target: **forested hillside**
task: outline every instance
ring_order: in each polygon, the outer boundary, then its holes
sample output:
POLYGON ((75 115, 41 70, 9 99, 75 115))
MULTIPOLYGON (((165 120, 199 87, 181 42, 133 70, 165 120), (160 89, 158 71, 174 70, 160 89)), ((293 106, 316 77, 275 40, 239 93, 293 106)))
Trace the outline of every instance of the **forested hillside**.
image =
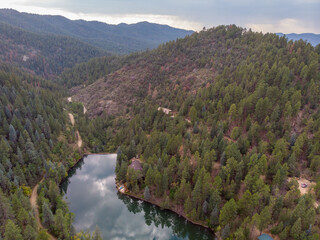
POLYGON ((136 61, 137 57, 142 53, 134 53, 124 56, 107 56, 99 58, 93 58, 86 62, 78 64, 71 68, 65 69, 57 79, 56 78, 57 83, 66 86, 70 88, 81 85, 89 85, 96 81, 100 78, 109 74, 121 68, 125 65, 131 62, 136 61))
POLYGON ((46 80, 27 74, 20 70, 1 64, 0 69, 0 239, 11 240, 20 240, 24 239, 33 240, 44 240, 49 238, 44 227, 57 238, 49 239, 73 239, 73 230, 72 226, 73 216, 69 211, 67 204, 60 195, 59 184, 66 175, 68 169, 80 158, 79 151, 71 146, 75 139, 75 133, 68 120, 62 99, 62 89, 46 80), (32 192, 32 188, 37 185, 39 197, 35 199, 40 211, 40 220, 44 228, 39 229, 40 223, 36 221, 36 211, 31 207, 29 198, 32 192))
POLYGON ((184 37, 193 32, 181 29, 174 28, 164 25, 143 22, 135 24, 127 24, 111 25, 96 21, 70 20, 61 16, 42 15, 23 13, 10 9, 0 9, 0 22, 6 23, 36 33, 41 33, 67 36, 87 43, 91 45, 105 50, 114 54, 126 54, 138 51, 155 48, 162 43, 184 37))
POLYGON ((197 223, 210 227, 224 239, 255 239, 262 230, 282 239, 319 239, 320 210, 319 206, 320 194, 320 81, 319 66, 320 45, 315 47, 302 41, 289 41, 274 34, 255 33, 235 26, 219 26, 161 46, 156 50, 143 53, 123 67, 82 89, 75 89, 76 94, 73 99, 83 102, 94 120, 82 114, 82 106, 78 106, 78 127, 88 147, 95 151, 111 152, 117 149, 118 159, 116 174, 118 182, 125 185, 128 193, 173 210, 197 223), (142 165, 142 171, 130 167, 133 157, 138 157, 142 165), (168 115, 157 107, 168 108, 172 110, 168 115), (302 183, 309 183, 304 189, 302 183))
MULTIPOLYGON (((48 239, 47 229, 52 239, 75 239, 72 224, 73 217, 59 191, 59 184, 83 153, 80 147, 75 144, 78 129, 83 141, 83 149, 93 152, 117 152, 117 183, 125 185, 126 193, 172 210, 194 222, 213 229, 222 239, 256 239, 260 232, 266 232, 279 239, 319 239, 320 225, 320 45, 315 47, 303 41, 290 41, 275 34, 261 34, 230 25, 217 27, 160 45, 157 49, 127 56, 96 58, 68 69, 56 80, 57 84, 1 63, 0 76, 0 239, 48 239), (29 198, 34 186, 39 186, 37 193, 42 228, 37 220, 37 213, 31 207, 29 198), (66 85, 73 94, 71 104, 63 103, 66 85), (68 110, 75 114, 75 127, 68 120, 68 110), (131 165, 134 160, 140 162, 142 170, 131 165), (88 110, 88 114, 84 113, 83 104, 88 110)), ((66 49, 59 45, 62 40, 32 33, 0 23, 3 30, 0 34, 4 49, 15 49, 28 62, 31 57, 23 51, 35 51, 48 64, 22 65, 31 72, 49 77, 95 53, 90 46, 72 42, 63 37, 66 49), (52 48, 44 45, 42 40, 52 42, 52 48), (78 48, 83 49, 75 55, 70 54, 78 48)), ((97 234, 78 234, 79 239, 99 239, 97 234)), ((6 61, 10 60, 6 51, 2 50, 6 61)))
POLYGON ((0 60, 24 68, 30 72, 48 78, 59 75, 65 68, 69 68, 78 63, 87 61, 92 58, 107 55, 109 54, 102 50, 80 41, 73 38, 48 34, 44 35, 32 33, 0 22, 0 60))

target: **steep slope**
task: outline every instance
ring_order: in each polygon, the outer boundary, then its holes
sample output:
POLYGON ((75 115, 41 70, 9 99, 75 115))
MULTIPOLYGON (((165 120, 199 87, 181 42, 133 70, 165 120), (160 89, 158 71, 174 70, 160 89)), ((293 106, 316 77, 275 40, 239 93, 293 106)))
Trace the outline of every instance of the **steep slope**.
POLYGON ((72 229, 72 215, 68 209, 67 203, 63 200, 58 187, 60 182, 65 176, 67 171, 75 162, 79 153, 75 152, 69 145, 76 136, 67 120, 67 116, 63 109, 63 89, 49 81, 26 73, 11 66, 0 63, 0 214, 0 239, 48 239, 47 229, 51 234, 49 239, 71 239, 72 229))
POLYGON ((68 19, 61 16, 40 15, 23 13, 10 9, 0 9, 0 21, 15 26, 37 33, 43 33, 68 36, 83 41, 112 53, 120 54, 124 54, 156 47, 161 43, 184 37, 193 32, 162 25, 145 22, 127 25, 127 24, 111 25, 95 21, 74 20, 74 21, 68 19))
POLYGON ((96 118, 91 120, 82 114, 78 122, 78 129, 90 148, 97 151, 111 151, 117 149, 118 154, 116 171, 118 184, 123 184, 128 193, 174 211, 185 217, 214 230, 223 239, 257 239, 260 232, 271 234, 274 238, 287 239, 319 239, 319 227, 320 217, 318 205, 320 198, 320 70, 320 50, 302 41, 288 42, 285 38, 270 34, 254 33, 235 26, 220 26, 162 46, 155 50, 140 54, 136 60, 82 89, 72 89, 79 92, 72 98, 84 102, 90 114, 96 118), (137 156, 143 168, 137 171, 130 165, 137 156), (108 113, 97 117, 100 111, 108 113), (95 96, 90 98, 88 91, 95 96), (109 116, 116 113, 120 116, 109 116))
POLYGON ((116 71, 125 65, 133 61, 136 61, 136 57, 140 54, 138 53, 132 53, 134 54, 123 56, 107 56, 99 58, 95 58, 91 59, 87 62, 78 64, 71 68, 65 69, 57 79, 56 78, 57 83, 61 84, 69 88, 80 85, 88 85, 94 82, 100 78, 107 75, 112 72, 116 71))
MULTIPOLYGON (((183 39, 161 45, 158 49, 137 54, 132 58, 127 57, 128 61, 122 60, 123 64, 119 64, 119 69, 108 74, 89 86, 85 87, 81 85, 71 90, 75 100, 83 102, 87 107, 90 115, 101 114, 104 110, 110 114, 124 112, 128 106, 140 99, 150 96, 159 104, 172 107, 172 103, 168 100, 171 90, 179 88, 185 92, 196 93, 196 90, 214 81, 215 73, 221 73, 225 68, 230 66, 232 71, 252 53, 250 48, 245 42, 250 41, 253 36, 266 40, 274 36, 270 34, 265 36, 248 32, 244 34, 244 30, 230 26, 228 32, 225 27, 218 27, 214 30, 194 34, 183 39)), ((87 69, 77 81, 85 83, 87 79, 94 74, 89 64, 84 64, 83 69, 87 69)), ((254 53, 259 51, 258 43, 254 42, 254 53)), ((76 67, 70 71, 76 73, 76 67)), ((286 41, 283 37, 282 41, 286 41)))
POLYGON ((64 68, 71 68, 74 64, 87 61, 91 58, 106 55, 108 54, 104 51, 72 38, 53 35, 44 35, 32 33, 4 23, 0 23, 0 60, 7 62, 16 64, 30 70, 31 73, 35 73, 43 76, 47 78, 60 74, 64 68))
POLYGON ((320 44, 320 34, 307 33, 299 34, 293 33, 289 34, 277 33, 278 36, 282 36, 284 35, 290 40, 296 41, 301 39, 310 43, 314 46, 320 44))

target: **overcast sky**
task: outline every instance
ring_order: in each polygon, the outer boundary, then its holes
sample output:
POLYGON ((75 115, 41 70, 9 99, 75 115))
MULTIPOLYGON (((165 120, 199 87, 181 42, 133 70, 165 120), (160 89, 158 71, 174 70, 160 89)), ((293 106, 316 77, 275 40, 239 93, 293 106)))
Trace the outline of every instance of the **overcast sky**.
POLYGON ((320 0, 1 0, 0 8, 12 8, 19 11, 42 14, 49 14, 62 15, 71 19, 75 19, 96 20, 113 24, 117 24, 122 22, 129 23, 135 23, 141 21, 146 21, 164 24, 180 28, 195 30, 201 30, 204 26, 207 28, 223 24, 235 24, 242 27, 251 28, 256 31, 263 32, 303 33, 307 32, 320 33, 320 0))

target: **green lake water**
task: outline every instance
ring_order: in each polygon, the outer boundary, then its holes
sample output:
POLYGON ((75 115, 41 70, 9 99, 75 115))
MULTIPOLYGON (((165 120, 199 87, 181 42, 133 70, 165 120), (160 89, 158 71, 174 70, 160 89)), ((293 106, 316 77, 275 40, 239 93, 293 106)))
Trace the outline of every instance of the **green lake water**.
POLYGON ((93 231, 96 225, 99 227, 103 235, 103 239, 112 239, 116 240, 125 239, 170 239, 174 240, 187 239, 214 239, 213 233, 206 229, 192 224, 176 214, 167 210, 163 210, 151 204, 122 195, 118 193, 115 184, 115 178, 116 154, 111 154, 107 155, 90 155, 83 158, 69 173, 69 177, 62 183, 61 188, 65 194, 65 198, 69 205, 71 212, 75 213, 75 217, 74 226, 76 231, 83 230, 93 231))

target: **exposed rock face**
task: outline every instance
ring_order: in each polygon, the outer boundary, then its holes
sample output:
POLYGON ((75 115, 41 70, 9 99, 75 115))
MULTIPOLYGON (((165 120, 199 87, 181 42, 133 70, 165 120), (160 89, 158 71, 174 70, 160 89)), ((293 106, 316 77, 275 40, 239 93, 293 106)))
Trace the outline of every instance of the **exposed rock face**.
POLYGON ((179 85, 183 91, 188 91, 192 94, 195 94, 197 89, 203 86, 204 83, 212 82, 214 78, 215 72, 213 69, 202 69, 196 72, 186 70, 186 72, 179 72, 172 74, 170 74, 166 80, 166 84, 153 84, 155 72, 154 74, 151 66, 146 66, 142 64, 138 64, 134 65, 126 66, 117 71, 102 78, 88 86, 81 86, 75 87, 70 90, 73 101, 82 102, 86 107, 89 117, 100 115, 104 112, 109 115, 117 115, 125 113, 139 98, 143 98, 150 94, 150 98, 160 105, 167 106, 165 102, 164 93, 175 90, 179 85))
POLYGON ((85 105, 87 110, 90 117, 93 117, 97 115, 101 115, 104 111, 109 115, 115 115, 125 113, 126 109, 134 103, 137 99, 137 94, 147 88, 142 83, 147 80, 146 75, 142 69, 135 69, 132 67, 125 67, 105 77, 100 79, 94 83, 86 87, 80 86, 71 89, 72 99, 75 101, 81 102, 85 105))
POLYGON ((129 166, 131 168, 137 171, 142 171, 142 169, 143 169, 141 164, 139 160, 139 159, 134 158, 133 157, 132 162, 129 166))

